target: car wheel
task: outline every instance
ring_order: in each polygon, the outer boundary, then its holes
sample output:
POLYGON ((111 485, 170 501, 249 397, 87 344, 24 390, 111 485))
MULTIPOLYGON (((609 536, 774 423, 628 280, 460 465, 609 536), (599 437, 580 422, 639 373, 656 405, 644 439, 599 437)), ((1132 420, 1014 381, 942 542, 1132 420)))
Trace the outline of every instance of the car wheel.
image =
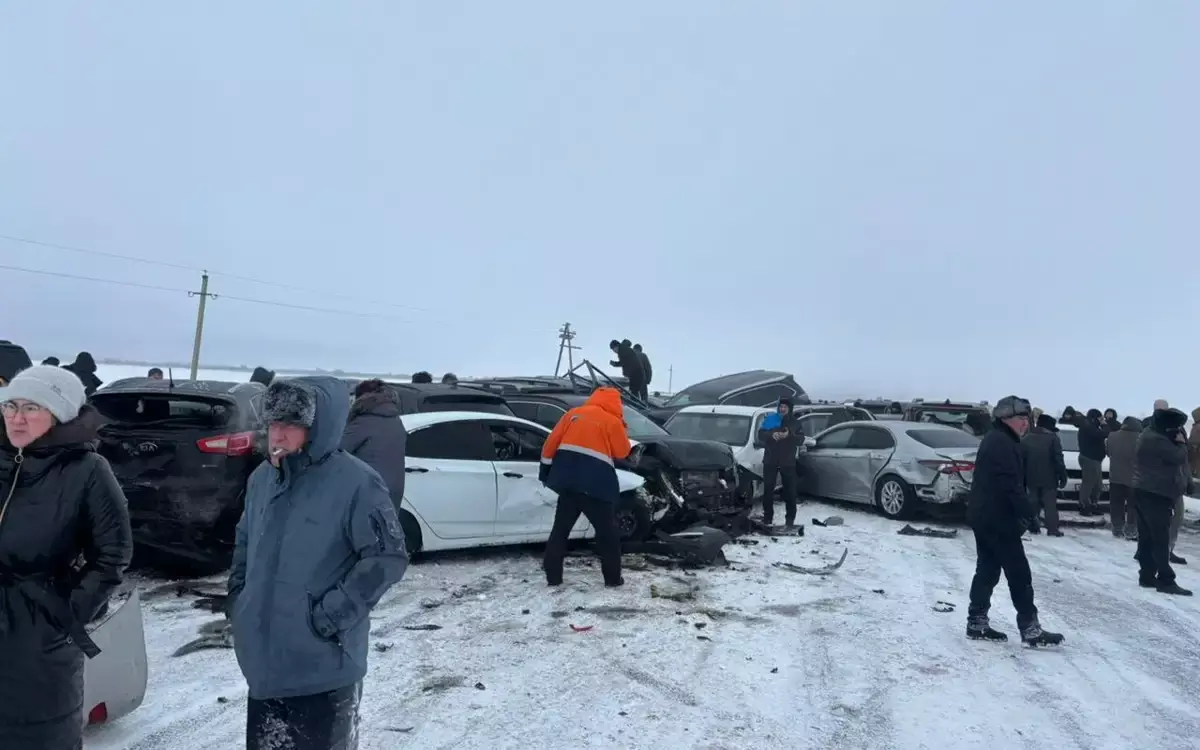
POLYGON ((620 496, 615 512, 615 518, 619 538, 621 542, 639 542, 645 540, 650 534, 653 523, 649 509, 644 502, 633 493, 625 493, 620 496))
POLYGON ((420 526, 415 517, 405 510, 400 510, 399 517, 401 528, 404 534, 406 550, 409 556, 410 562, 414 561, 421 552, 423 543, 420 526))
POLYGON ((916 501, 915 493, 909 485, 898 477, 890 475, 881 479, 877 484, 875 494, 876 505, 882 515, 889 518, 900 520, 910 518, 915 511, 916 501))

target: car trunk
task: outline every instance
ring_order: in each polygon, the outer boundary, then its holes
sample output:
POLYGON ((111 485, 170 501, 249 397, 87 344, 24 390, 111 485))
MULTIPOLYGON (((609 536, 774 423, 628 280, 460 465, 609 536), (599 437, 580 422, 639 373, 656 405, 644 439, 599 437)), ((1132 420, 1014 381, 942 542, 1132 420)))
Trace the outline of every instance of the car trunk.
POLYGON ((240 498, 259 438, 253 431, 237 431, 238 407, 231 397, 198 394, 101 392, 93 396, 93 403, 106 421, 100 432, 99 452, 107 458, 127 498, 136 539, 143 544, 170 548, 177 553, 195 544, 194 527, 215 527, 224 516, 240 512, 240 498))

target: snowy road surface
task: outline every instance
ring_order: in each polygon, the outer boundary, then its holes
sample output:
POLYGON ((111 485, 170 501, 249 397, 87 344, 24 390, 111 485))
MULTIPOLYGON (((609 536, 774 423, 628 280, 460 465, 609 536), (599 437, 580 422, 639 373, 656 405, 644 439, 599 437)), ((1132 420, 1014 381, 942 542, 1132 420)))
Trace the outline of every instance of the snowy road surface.
MULTIPOLYGON (((967 590, 973 570, 973 545, 967 530, 954 539, 898 536, 899 525, 865 513, 808 504, 801 518, 840 514, 845 526, 807 529, 807 536, 728 548, 732 569, 702 571, 685 580, 699 587, 692 602, 650 598, 650 585, 674 586, 672 571, 628 571, 626 588, 612 592, 602 588, 599 570, 575 559, 560 592, 543 586, 536 556, 524 551, 502 551, 418 565, 377 610, 371 660, 362 713, 362 748, 489 748, 890 748, 1194 748, 1200 732, 1200 599, 1169 597, 1138 588, 1132 545, 1101 530, 1070 530, 1064 539, 1037 537, 1027 542, 1044 627, 1065 632, 1068 642, 1060 651, 967 641, 963 636, 967 590), (851 550, 844 567, 827 579, 771 568, 772 560, 812 566, 835 560, 844 544, 851 550), (939 600, 958 606, 952 614, 933 611, 939 600), (403 629, 425 623, 442 626, 430 632, 403 629)), ((241 746, 246 692, 231 650, 205 651, 174 659, 169 654, 212 618, 171 593, 146 602, 152 674, 147 702, 134 714, 88 735, 89 750, 226 750, 241 746)), ((994 596, 993 621, 1015 636, 1014 615, 1003 581, 994 596)), ((1186 529, 1177 551, 1200 564, 1200 544, 1194 530, 1186 529)), ((1200 575, 1181 565, 1180 583, 1200 589, 1200 575)))

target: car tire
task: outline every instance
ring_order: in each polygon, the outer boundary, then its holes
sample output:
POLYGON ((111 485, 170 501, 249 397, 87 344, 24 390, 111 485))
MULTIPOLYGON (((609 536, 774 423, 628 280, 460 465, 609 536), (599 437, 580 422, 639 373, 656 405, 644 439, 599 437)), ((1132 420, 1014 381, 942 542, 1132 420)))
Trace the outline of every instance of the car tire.
POLYGON ((404 534, 406 550, 408 554, 410 562, 415 561, 421 553, 423 542, 420 526, 416 519, 412 514, 405 510, 400 510, 398 515, 401 527, 404 534))
POLYGON ((652 518, 648 507, 635 493, 624 493, 619 498, 615 511, 615 521, 619 538, 622 543, 643 541, 650 535, 653 524, 652 518))
POLYGON ((894 520, 905 520, 912 517, 916 509, 917 501, 915 493, 910 485, 895 475, 886 475, 877 482, 875 492, 875 504, 881 515, 894 520))

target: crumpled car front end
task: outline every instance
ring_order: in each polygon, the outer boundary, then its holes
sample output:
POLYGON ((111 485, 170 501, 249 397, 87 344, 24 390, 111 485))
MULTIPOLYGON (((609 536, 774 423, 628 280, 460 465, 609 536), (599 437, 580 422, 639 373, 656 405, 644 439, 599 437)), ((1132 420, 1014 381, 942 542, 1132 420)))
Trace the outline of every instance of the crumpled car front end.
POLYGON ((653 518, 659 528, 667 531, 701 521, 709 521, 717 516, 735 514, 749 507, 739 493, 739 468, 729 447, 716 441, 665 438, 640 443, 630 457, 631 468, 646 479, 645 491, 653 518))

